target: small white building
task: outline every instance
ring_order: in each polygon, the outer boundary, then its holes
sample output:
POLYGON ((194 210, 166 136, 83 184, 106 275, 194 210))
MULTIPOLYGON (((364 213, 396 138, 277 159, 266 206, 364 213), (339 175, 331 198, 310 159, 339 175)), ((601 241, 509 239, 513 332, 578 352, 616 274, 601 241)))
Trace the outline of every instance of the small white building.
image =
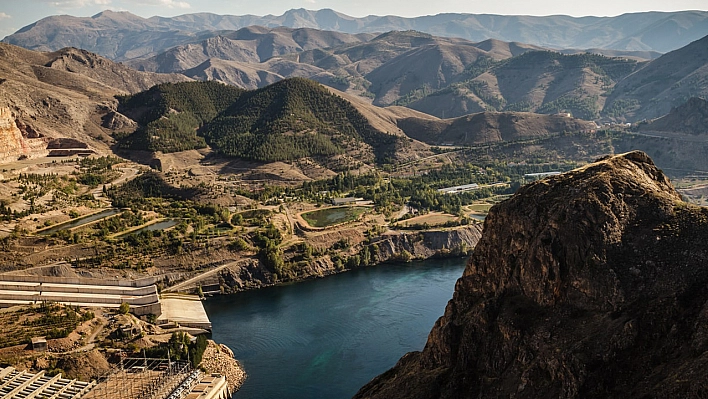
POLYGON ((449 187, 438 189, 438 192, 446 194, 452 194, 475 190, 479 188, 479 185, 475 183, 470 184, 450 187, 449 187))

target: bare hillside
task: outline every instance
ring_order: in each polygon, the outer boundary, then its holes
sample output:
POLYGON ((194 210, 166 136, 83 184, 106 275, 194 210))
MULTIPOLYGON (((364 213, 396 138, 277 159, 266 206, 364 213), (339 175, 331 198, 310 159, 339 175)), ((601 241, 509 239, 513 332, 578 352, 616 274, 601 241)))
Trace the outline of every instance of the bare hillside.
POLYGON ((581 120, 561 115, 548 115, 520 112, 482 112, 458 118, 442 120, 424 119, 412 117, 399 120, 398 125, 405 131, 407 135, 423 142, 433 145, 471 145, 488 144, 506 141, 526 140, 551 136, 569 132, 592 132, 596 129, 594 123, 581 120))
POLYGON ((94 54, 71 48, 49 53, 31 51, 7 44, 0 44, 0 107, 6 108, 26 137, 30 132, 46 138, 71 138, 79 140, 98 152, 108 151, 110 129, 103 127, 104 119, 116 121, 121 118, 110 118, 117 105, 114 95, 140 91, 158 83, 190 80, 182 75, 167 75, 134 71, 124 66, 94 54))
POLYGON ((708 95, 708 35, 680 49, 670 52, 647 64, 641 69, 619 82, 612 93, 608 98, 605 107, 605 113, 631 121, 654 118, 667 114, 674 107, 678 107, 692 97, 704 97, 708 95))

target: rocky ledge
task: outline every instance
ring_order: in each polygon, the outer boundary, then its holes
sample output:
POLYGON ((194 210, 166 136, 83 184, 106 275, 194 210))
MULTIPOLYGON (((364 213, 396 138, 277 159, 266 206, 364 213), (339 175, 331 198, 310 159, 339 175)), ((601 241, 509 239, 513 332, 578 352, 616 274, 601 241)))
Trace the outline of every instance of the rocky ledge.
POLYGON ((685 204, 666 178, 645 153, 634 152, 601 160, 582 168, 525 186, 512 198, 492 208, 486 220, 483 234, 443 315, 434 326, 423 351, 406 354, 397 365, 362 388, 355 398, 663 398, 707 397, 708 391, 708 268, 708 209, 685 204))
POLYGON ((235 359, 232 351, 225 344, 218 344, 213 341, 209 340, 208 345, 203 355, 200 365, 207 373, 217 373, 225 376, 230 392, 234 393, 239 390, 242 385, 245 381, 247 376, 245 371, 239 362, 235 359))
MULTIPOLYGON (((366 250, 370 251, 372 258, 371 266, 393 261, 421 260, 436 257, 458 257, 474 248, 482 234, 480 224, 471 224, 438 230, 416 231, 391 231, 372 239, 370 243, 363 244, 363 233, 358 237, 353 237, 352 241, 361 241, 347 251, 340 254, 344 258, 366 250)), ((261 288, 284 282, 288 283, 332 275, 349 270, 348 266, 337 266, 329 255, 311 261, 302 266, 296 266, 291 270, 292 276, 287 280, 278 280, 271 269, 254 257, 235 262, 216 273, 211 274, 200 280, 192 282, 190 286, 181 287, 182 290, 197 292, 197 287, 202 287, 202 291, 209 294, 222 293, 230 293, 261 288)))

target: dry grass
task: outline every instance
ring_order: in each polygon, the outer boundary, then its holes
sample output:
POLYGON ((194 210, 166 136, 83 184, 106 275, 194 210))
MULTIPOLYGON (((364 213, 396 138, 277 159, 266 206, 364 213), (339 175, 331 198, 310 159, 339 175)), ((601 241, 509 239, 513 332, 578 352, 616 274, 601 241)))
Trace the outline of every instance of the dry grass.
POLYGON ((494 204, 484 203, 474 203, 476 204, 469 205, 468 208, 470 211, 475 212, 487 213, 489 210, 493 205, 494 204))
POLYGON ((438 213, 432 213, 420 216, 419 216, 396 223, 401 226, 421 225, 426 223, 430 226, 439 226, 443 225, 447 222, 458 220, 458 217, 450 214, 438 213))

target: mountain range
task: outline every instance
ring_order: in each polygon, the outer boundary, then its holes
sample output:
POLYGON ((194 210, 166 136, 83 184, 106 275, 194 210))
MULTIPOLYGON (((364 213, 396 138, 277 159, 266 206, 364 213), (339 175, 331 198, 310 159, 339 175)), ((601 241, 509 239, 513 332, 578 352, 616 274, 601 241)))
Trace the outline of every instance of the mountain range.
MULTIPOLYGON (((294 10, 284 15, 293 17, 269 21, 265 19, 197 14, 172 18, 141 18, 128 13, 104 12, 88 19, 60 16, 46 18, 5 39, 28 48, 49 49, 68 44, 98 51, 141 71, 180 74, 194 80, 216 80, 246 89, 257 89, 290 77, 308 78, 381 106, 401 105, 442 118, 453 118, 484 111, 553 113, 566 112, 587 120, 636 121, 659 117, 693 97, 703 97, 708 94, 707 73, 708 48, 705 37, 661 56, 658 52, 599 49, 603 44, 593 43, 596 49, 589 52, 570 49, 558 51, 528 43, 495 39, 476 41, 461 38, 438 36, 416 30, 390 31, 383 33, 350 33, 306 27, 302 28, 250 26, 234 30, 241 23, 253 23, 324 27, 355 31, 350 23, 327 23, 329 17, 343 17, 335 12, 294 10)), ((662 23, 652 29, 656 33, 670 21, 682 21, 682 39, 690 36, 687 32, 697 32, 704 22, 695 22, 702 12, 629 14, 621 17, 635 29, 663 15, 662 23)), ((577 23, 610 24, 611 19, 573 19, 577 23)), ((528 17, 540 24, 541 19, 528 17)))
MULTIPOLYGON (((1 107, 8 108, 15 117, 14 122, 29 138, 34 130, 48 137, 70 137, 104 150, 118 136, 121 147, 170 152, 209 147, 222 154, 262 161, 287 160, 303 156, 340 157, 352 149, 352 143, 365 143, 360 159, 369 164, 427 156, 427 147, 445 144, 471 145, 549 137, 566 132, 593 132, 597 126, 567 116, 590 120, 635 121, 656 118, 682 106, 690 98, 708 97, 708 36, 665 54, 612 50, 595 53, 570 50, 556 51, 530 44, 489 39, 477 42, 460 38, 436 36, 415 30, 374 33, 346 33, 306 28, 248 26, 237 30, 206 31, 186 34, 182 31, 162 31, 174 46, 146 57, 137 56, 120 63, 82 49, 69 48, 48 52, 36 52, 3 43, 0 49, 5 56, 0 62, 1 107), (145 122, 113 97, 138 93, 158 83, 193 81, 228 82, 230 103, 217 104, 207 118, 187 114, 179 101, 157 113, 163 117, 145 122), (379 134, 409 137, 415 145, 380 145, 379 134), (295 134, 302 146, 284 151, 282 134, 295 134), (293 78, 307 78, 324 84, 335 97, 328 98, 324 89, 293 78), (256 134, 261 140, 252 148, 241 145, 248 134, 256 134), (276 125, 267 125, 266 119, 286 129, 272 136, 261 134, 276 125), (256 104, 236 106, 237 98, 253 97, 256 104), (277 106, 275 91, 293 100, 277 106), (358 127, 331 135, 330 126, 358 127), (137 129, 139 134, 123 141, 122 137, 137 129), (213 134, 216 125, 229 134, 213 134)), ((76 21, 121 25, 125 34, 169 22, 141 19, 126 13, 105 12, 95 17, 76 21)), ((96 29, 104 38, 95 43, 113 44, 115 31, 96 29)), ((41 21, 23 31, 27 33, 52 21, 61 22, 63 17, 41 21)), ((55 31, 72 37, 72 26, 54 25, 55 31)), ((656 141, 647 136, 617 142, 621 149, 637 140, 656 141)), ((352 162, 326 162, 322 164, 337 169, 352 162)), ((645 146, 652 156, 658 156, 653 144, 645 146)))
POLYGON ((141 72, 86 51, 71 48, 49 53, 38 52, 0 43, 0 107, 3 111, 2 125, 7 127, 7 145, 0 143, 3 160, 13 160, 22 155, 31 157, 46 154, 47 144, 54 139, 72 139, 72 148, 86 148, 99 153, 129 150, 126 156, 133 156, 136 150, 176 152, 207 147, 220 154, 261 161, 293 160, 299 158, 318 158, 318 162, 330 170, 359 165, 408 160, 430 155, 430 146, 445 144, 474 144, 523 140, 594 129, 594 124, 563 116, 489 112, 445 120, 401 106, 380 107, 367 103, 366 99, 303 79, 286 79, 257 90, 248 91, 216 82, 166 83, 191 81, 183 75, 141 72), (30 146, 28 139, 44 138, 30 146), (19 150, 30 147, 36 149, 36 153, 19 150), (247 138, 248 146, 240 145, 247 138))
POLYGON ((705 78, 708 52, 705 38, 651 60, 644 59, 636 52, 610 52, 606 55, 582 52, 558 52, 527 44, 490 39, 480 42, 435 36, 415 31, 392 31, 373 37, 305 29, 249 27, 191 44, 179 45, 155 56, 124 62, 138 70, 168 73, 180 73, 195 80, 217 80, 248 89, 255 89, 289 77, 304 77, 367 99, 377 106, 401 105, 442 118, 457 117, 481 111, 516 111, 546 113, 569 112, 580 118, 634 121, 659 117, 692 97, 705 96, 708 90, 705 78))
POLYGON ((482 41, 492 38, 504 41, 519 42, 556 49, 585 49, 596 48, 622 50, 667 52, 681 47, 708 34, 708 11, 654 12, 630 13, 614 17, 524 16, 449 13, 411 18, 392 16, 371 16, 356 18, 328 9, 317 10, 292 9, 279 16, 270 15, 262 16, 247 15, 239 16, 204 13, 188 14, 170 18, 158 17, 144 18, 125 12, 104 11, 89 18, 66 16, 51 16, 32 24, 5 38, 5 42, 36 50, 50 51, 69 46, 79 47, 118 60, 149 56, 189 40, 201 40, 219 31, 236 30, 249 26, 304 28, 351 33, 380 33, 396 30, 414 30, 438 36, 462 38, 473 41, 482 41))

